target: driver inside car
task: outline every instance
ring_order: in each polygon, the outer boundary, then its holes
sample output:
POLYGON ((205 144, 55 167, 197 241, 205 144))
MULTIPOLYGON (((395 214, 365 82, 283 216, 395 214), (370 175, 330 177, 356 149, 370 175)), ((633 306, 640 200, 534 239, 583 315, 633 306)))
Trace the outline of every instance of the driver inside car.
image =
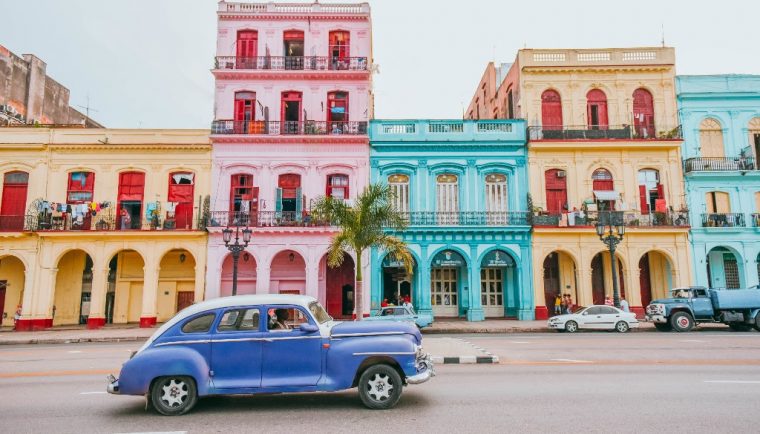
POLYGON ((289 330, 290 328, 286 322, 288 318, 288 314, 287 309, 276 309, 274 318, 272 320, 270 327, 271 330, 289 330))

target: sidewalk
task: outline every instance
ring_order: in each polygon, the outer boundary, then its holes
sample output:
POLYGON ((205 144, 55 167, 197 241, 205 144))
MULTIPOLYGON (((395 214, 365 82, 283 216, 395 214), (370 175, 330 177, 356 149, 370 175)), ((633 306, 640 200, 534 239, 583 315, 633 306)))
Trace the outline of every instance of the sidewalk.
MULTIPOLYGON (((0 329, 0 345, 39 344, 53 344, 91 342, 117 342, 144 341, 154 333, 157 328, 139 328, 136 324, 108 326, 95 330, 89 330, 82 326, 73 326, 57 327, 48 330, 31 332, 16 332, 6 327, 0 329)), ((546 321, 521 321, 502 319, 495 319, 478 322, 469 322, 463 319, 436 320, 433 325, 424 329, 422 334, 467 334, 490 333, 494 334, 517 333, 557 333, 546 326, 546 321)), ((720 330, 729 331, 728 327, 721 324, 702 324, 695 330, 720 330)), ((637 330, 631 330, 635 333, 655 331, 653 324, 642 322, 637 330)))

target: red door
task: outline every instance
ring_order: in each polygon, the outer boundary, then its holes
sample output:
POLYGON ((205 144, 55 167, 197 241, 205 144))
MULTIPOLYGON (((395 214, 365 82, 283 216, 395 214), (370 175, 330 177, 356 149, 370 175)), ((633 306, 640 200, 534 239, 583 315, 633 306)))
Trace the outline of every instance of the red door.
POLYGON ((255 69, 257 65, 257 56, 258 34, 256 30, 242 30, 237 33, 236 69, 255 69))
POLYGON ((587 120, 589 129, 601 129, 603 130, 608 128, 608 120, 607 101, 605 93, 598 89, 593 89, 587 93, 587 120))
POLYGON ((633 92, 633 112, 635 133, 638 138, 651 138, 655 136, 653 98, 650 92, 643 88, 639 88, 633 92))
POLYGON ((186 230, 192 229, 193 207, 194 185, 194 174, 187 172, 175 172, 170 175, 167 199, 169 203, 167 206, 167 220, 170 219, 172 208, 174 208, 174 228, 182 230, 186 230))
POLYGON ((328 92, 328 102, 327 119, 329 132, 335 134, 344 133, 348 122, 348 92, 328 92))
MULTIPOLYGON (((6 296, 7 281, 6 280, 2 280, 1 282, 0 280, 0 315, 3 315, 4 311, 5 296, 6 296)), ((11 313, 15 315, 16 311, 14 309, 11 313)), ((1 320, 0 320, 1 323, 3 321, 1 320)))
POLYGON ((248 134, 256 132, 254 126, 256 102, 256 93, 248 91, 235 92, 234 123, 234 132, 237 134, 248 134))
POLYGON ((141 227, 142 207, 144 188, 145 174, 141 172, 124 172, 119 174, 119 183, 117 203, 117 228, 122 229, 121 209, 126 210, 129 215, 129 228, 137 229, 141 227))
POLYGON ((282 92, 281 109, 282 133, 285 134, 302 134, 301 115, 301 110, 302 94, 299 92, 282 92))
POLYGON ((592 277, 592 292, 593 304, 598 305, 603 305, 605 300, 604 271, 602 253, 600 253, 593 258, 591 263, 592 277))
POLYGON ((0 203, 0 230, 11 231, 18 231, 23 230, 28 187, 28 173, 16 171, 5 173, 2 194, 2 200, 0 203))
POLYGON ((640 259, 639 266, 641 304, 642 307, 645 307, 649 305, 652 299, 651 286, 651 282, 649 262, 648 254, 646 254, 640 259))
POLYGON ((556 169, 552 169, 545 172, 547 211, 551 214, 559 214, 564 211, 567 204, 567 197, 566 178, 563 170, 556 169))
POLYGON ((194 303, 194 291, 177 291, 177 312, 178 312, 190 306, 194 303))
POLYGON ((349 60, 350 33, 347 31, 331 31, 329 35, 330 69, 348 69, 350 65, 349 60))
POLYGON ((542 130, 561 130, 563 125, 562 110, 561 99, 559 93, 553 90, 545 90, 542 95, 542 130))
MULTIPOLYGON (((66 200, 69 205, 77 205, 88 204, 93 201, 94 191, 94 182, 95 174, 92 172, 73 172, 69 174, 66 200)), ((70 229, 81 230, 89 230, 91 222, 91 214, 86 210, 76 207, 71 216, 71 225, 70 229)))

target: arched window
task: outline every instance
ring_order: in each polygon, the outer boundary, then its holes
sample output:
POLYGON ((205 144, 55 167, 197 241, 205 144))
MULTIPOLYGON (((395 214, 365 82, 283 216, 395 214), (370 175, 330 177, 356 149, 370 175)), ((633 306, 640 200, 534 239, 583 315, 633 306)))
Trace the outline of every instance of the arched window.
POLYGON ((255 69, 257 66, 257 58, 258 32, 255 30, 241 30, 237 32, 236 51, 236 69, 255 69))
POLYGON ((91 202, 93 199, 95 174, 92 172, 85 172, 69 172, 67 193, 66 200, 68 204, 81 204, 87 202, 91 202))
POLYGON ((507 118, 509 119, 513 119, 515 118, 514 111, 513 90, 511 86, 510 87, 507 91, 507 118))
POLYGON ((546 205, 547 211, 551 214, 558 214, 567 209, 567 204, 566 171, 558 169, 550 169, 545 172, 546 205))
POLYGON ((388 176, 388 183, 394 194, 394 203, 396 210, 402 213, 409 213, 409 203, 410 199, 409 192, 409 183, 410 179, 408 175, 402 174, 393 174, 388 176))
POLYGON ((19 231, 23 229, 27 197, 29 173, 18 171, 13 171, 4 174, 3 178, 2 195, 2 199, 0 202, 0 230, 19 231))
POLYGON ((493 173, 486 175, 485 180, 486 208, 489 224, 507 224, 508 199, 507 188, 507 176, 500 173, 493 173))
POLYGON ((542 130, 561 130, 563 125, 561 97, 557 91, 549 89, 543 92, 541 97, 542 111, 542 130))
POLYGON ((637 138, 651 138, 655 137, 654 113, 654 107, 652 94, 647 90, 643 88, 637 88, 633 94, 633 113, 635 134, 637 138))
POLYGON ((593 185, 593 190, 598 191, 609 191, 614 190, 614 180, 612 175, 607 169, 601 168, 594 171, 592 175, 593 185))
POLYGON ((702 121, 700 125, 699 132, 700 155, 704 158, 723 158, 725 155, 722 130, 721 125, 716 119, 708 118, 702 121))
POLYGON ((602 129, 607 129, 608 125, 608 120, 607 99, 605 93, 599 89, 592 89, 587 94, 587 116, 588 128, 593 130, 602 129))
POLYGON ((760 117, 755 117, 750 121, 748 126, 749 138, 750 147, 754 153, 755 159, 755 163, 754 167, 757 168, 759 167, 758 162, 760 162, 760 117))
POLYGON ((459 200, 459 194, 458 176, 454 174, 441 174, 436 177, 436 210, 439 215, 438 223, 443 224, 454 224, 458 223, 459 200))
POLYGON ((350 33, 347 31, 337 30, 329 32, 329 45, 330 69, 336 69, 338 70, 349 69, 350 63, 350 33))
POLYGON ((660 181, 659 171, 652 169, 643 169, 638 172, 638 180, 640 201, 640 205, 642 214, 648 214, 653 211, 662 212, 666 212, 667 210, 664 193, 664 187, 660 181))
POLYGON ((611 173, 606 169, 601 168, 594 171, 592 175, 593 187, 592 187, 596 200, 599 211, 604 210, 609 211, 615 209, 615 201, 619 198, 619 194, 614 189, 614 180, 611 173))

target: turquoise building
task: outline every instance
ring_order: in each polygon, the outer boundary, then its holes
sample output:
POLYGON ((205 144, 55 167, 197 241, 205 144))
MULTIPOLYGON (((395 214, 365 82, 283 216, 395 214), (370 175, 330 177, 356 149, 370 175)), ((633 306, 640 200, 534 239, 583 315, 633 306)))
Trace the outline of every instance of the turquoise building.
POLYGON ((373 183, 388 183, 396 194, 396 207, 409 217, 409 228, 399 236, 406 241, 415 259, 414 273, 410 275, 378 250, 371 251, 371 309, 377 311, 385 299, 391 303, 401 298, 409 298, 420 315, 435 317, 465 317, 472 322, 491 317, 511 317, 527 321, 534 318, 531 258, 531 229, 527 201, 528 194, 526 126, 523 120, 464 121, 460 120, 377 120, 370 123, 370 178, 373 183))
POLYGON ((741 288, 757 285, 760 272, 760 169, 758 164, 760 153, 760 76, 742 75, 709 75, 705 76, 680 76, 676 78, 677 96, 684 137, 683 149, 685 188, 692 223, 691 240, 695 284, 715 288, 741 288))

